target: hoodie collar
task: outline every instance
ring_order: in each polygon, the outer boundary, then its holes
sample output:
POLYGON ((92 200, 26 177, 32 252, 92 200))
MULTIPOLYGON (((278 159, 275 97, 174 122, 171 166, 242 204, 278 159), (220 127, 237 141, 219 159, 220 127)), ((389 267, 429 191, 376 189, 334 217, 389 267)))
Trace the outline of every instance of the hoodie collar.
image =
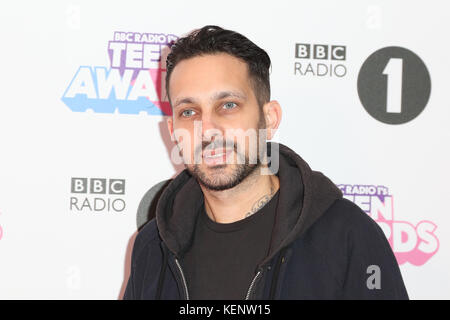
MULTIPOLYGON (((335 200, 342 198, 342 194, 335 184, 320 172, 312 171, 308 164, 297 154, 292 150, 281 144, 270 142, 273 146, 268 146, 268 150, 274 150, 279 149, 279 164, 278 175, 280 182, 280 191, 275 221, 273 228, 269 253, 260 265, 264 264, 285 247, 308 230, 311 226, 332 204, 335 200)), ((158 202, 156 210, 156 220, 160 236, 169 249, 177 257, 181 257, 191 245, 197 218, 204 200, 202 191, 197 181, 185 169, 167 186, 158 202)))

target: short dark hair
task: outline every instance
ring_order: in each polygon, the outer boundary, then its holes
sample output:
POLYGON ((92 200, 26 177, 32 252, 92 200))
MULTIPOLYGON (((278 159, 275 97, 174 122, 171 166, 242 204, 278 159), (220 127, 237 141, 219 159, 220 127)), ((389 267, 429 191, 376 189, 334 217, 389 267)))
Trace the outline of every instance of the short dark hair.
POLYGON ((200 29, 196 29, 184 37, 179 38, 177 41, 171 44, 171 50, 166 59, 166 91, 170 104, 169 83, 171 74, 176 65, 181 61, 190 58, 209 54, 226 53, 243 60, 247 64, 249 77, 251 81, 257 101, 260 107, 270 100, 270 88, 269 71, 271 64, 270 58, 266 52, 244 36, 234 31, 224 29, 220 27, 212 25, 207 25, 200 29))

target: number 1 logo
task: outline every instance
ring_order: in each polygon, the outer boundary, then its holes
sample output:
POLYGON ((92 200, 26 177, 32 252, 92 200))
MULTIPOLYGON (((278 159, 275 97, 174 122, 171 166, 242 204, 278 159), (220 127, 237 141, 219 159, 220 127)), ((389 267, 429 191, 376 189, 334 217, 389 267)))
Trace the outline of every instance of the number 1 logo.
POLYGON ((396 58, 390 58, 383 72, 383 74, 387 76, 387 96, 386 111, 389 113, 401 113, 401 104, 402 82, 402 78, 403 60, 396 58))
POLYGON ((366 111, 374 118, 386 124, 402 124, 410 121, 417 117, 424 109, 429 99, 431 91, 431 83, 430 76, 426 67, 422 60, 414 53, 407 49, 399 47, 386 47, 375 52, 366 59, 361 68, 358 77, 358 94, 361 102, 366 111))

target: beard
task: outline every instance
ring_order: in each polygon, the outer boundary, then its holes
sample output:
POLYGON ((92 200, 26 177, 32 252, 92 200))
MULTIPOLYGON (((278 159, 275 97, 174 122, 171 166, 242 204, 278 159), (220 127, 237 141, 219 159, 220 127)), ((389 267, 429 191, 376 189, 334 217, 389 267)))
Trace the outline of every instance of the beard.
MULTIPOLYGON (((214 191, 221 191, 233 188, 238 185, 249 176, 258 168, 262 165, 259 156, 259 143, 260 135, 259 130, 257 130, 256 157, 256 163, 250 163, 249 158, 240 152, 234 143, 230 144, 224 143, 221 141, 216 144, 221 146, 232 145, 237 159, 236 163, 230 164, 220 164, 206 169, 200 164, 196 163, 190 166, 185 165, 189 173, 202 185, 208 189, 214 191)), ((263 129, 266 125, 263 113, 261 111, 257 129, 263 129)), ((211 142, 202 142, 202 144, 197 152, 201 152, 211 144, 211 142)))
POLYGON ((203 170, 199 164, 194 164, 191 168, 187 166, 187 168, 191 175, 203 186, 210 190, 217 191, 221 191, 233 188, 239 184, 259 167, 261 163, 258 157, 256 165, 248 163, 248 157, 243 164, 223 164, 215 166, 211 169, 215 172, 209 174, 203 170))

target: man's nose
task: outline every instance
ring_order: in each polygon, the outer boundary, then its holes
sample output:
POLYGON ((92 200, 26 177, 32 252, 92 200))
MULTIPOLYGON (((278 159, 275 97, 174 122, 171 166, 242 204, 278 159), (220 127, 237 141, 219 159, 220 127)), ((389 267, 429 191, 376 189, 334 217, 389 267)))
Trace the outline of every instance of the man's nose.
POLYGON ((203 114, 202 119, 201 117, 202 125, 202 135, 205 141, 206 140, 211 140, 215 139, 213 137, 219 136, 223 136, 223 127, 222 127, 219 119, 212 114, 208 113, 209 114, 203 114))

